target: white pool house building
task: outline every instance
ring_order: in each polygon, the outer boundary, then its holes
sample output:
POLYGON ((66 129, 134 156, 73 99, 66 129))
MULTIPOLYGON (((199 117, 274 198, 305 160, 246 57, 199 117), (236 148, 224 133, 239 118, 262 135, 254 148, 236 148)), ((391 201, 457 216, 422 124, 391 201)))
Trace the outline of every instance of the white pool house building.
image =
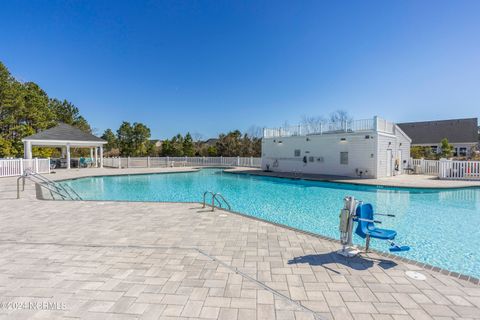
POLYGON ((339 121, 312 125, 303 125, 270 129, 266 127, 263 132, 262 147, 262 169, 275 172, 286 172, 369 178, 380 178, 403 174, 410 158, 410 149, 411 139, 394 123, 376 116, 371 119, 339 121))

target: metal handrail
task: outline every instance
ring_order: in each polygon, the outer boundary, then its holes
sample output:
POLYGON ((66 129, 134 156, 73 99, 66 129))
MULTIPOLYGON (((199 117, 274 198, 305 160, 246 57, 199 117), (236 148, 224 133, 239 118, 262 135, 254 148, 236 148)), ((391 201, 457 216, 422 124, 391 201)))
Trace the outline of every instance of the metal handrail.
POLYGON ((63 186, 43 176, 43 175, 32 172, 30 170, 26 170, 25 174, 25 178, 26 177, 30 178, 28 179, 35 182, 32 178, 34 178, 49 186, 53 186, 57 191, 64 191, 68 196, 69 197, 73 199, 72 195, 63 186))
POLYGON ((67 197, 68 199, 68 196, 58 191, 58 189, 51 188, 50 186, 36 181, 29 176, 27 176, 21 175, 17 180, 17 199, 20 199, 20 179, 23 179, 23 187, 22 191, 24 191, 25 181, 25 179, 28 179, 38 185, 48 190, 52 193, 52 192, 59 195, 64 201, 67 197))
MULTIPOLYGON (((215 193, 214 198, 213 196, 212 204, 214 203, 214 200, 218 198, 216 197, 220 197, 221 200, 228 206, 228 210, 231 210, 231 207, 227 200, 219 193, 215 193)), ((221 202, 217 200, 217 201, 220 205, 220 209, 221 207, 222 209, 221 202)), ((213 204, 212 206, 212 212, 214 208, 213 204)))
POLYGON ((211 194, 212 195, 212 199, 214 199, 215 194, 213 192, 209 191, 205 191, 203 195, 203 208, 207 207, 206 206, 206 196, 207 194, 211 194))
POLYGON ((20 197, 20 187, 19 183, 20 179, 23 179, 23 185, 22 192, 25 188, 25 179, 29 179, 29 180, 50 191, 53 197, 52 192, 59 195, 64 200, 68 198, 72 200, 82 200, 81 196, 70 186, 68 185, 59 184, 58 182, 51 180, 44 176, 38 173, 33 172, 27 168, 22 175, 17 180, 17 199, 21 198, 20 197))
POLYGON ((215 205, 215 201, 217 201, 219 209, 220 208, 222 208, 222 204, 220 200, 221 200, 225 203, 228 208, 228 210, 231 210, 231 207, 227 200, 219 193, 215 193, 210 191, 205 191, 203 195, 203 208, 207 207, 206 206, 206 197, 209 193, 212 197, 212 201, 211 203, 212 211, 214 211, 216 206, 215 205))
POLYGON ((67 189, 65 185, 63 185, 51 180, 44 176, 38 173, 34 173, 30 172, 26 174, 26 176, 35 178, 39 180, 43 183, 49 186, 53 186, 57 191, 62 191, 66 193, 71 200, 75 200, 74 196, 72 196, 71 192, 76 196, 77 200, 82 200, 80 196, 70 187, 67 189))
POLYGON ((71 200, 75 200, 73 196, 69 193, 71 192, 75 196, 77 200, 83 200, 79 194, 69 185, 67 184, 68 185, 61 184, 48 178, 44 176, 39 173, 32 173, 31 175, 35 176, 41 180, 43 180, 47 183, 63 190, 73 199, 71 200))

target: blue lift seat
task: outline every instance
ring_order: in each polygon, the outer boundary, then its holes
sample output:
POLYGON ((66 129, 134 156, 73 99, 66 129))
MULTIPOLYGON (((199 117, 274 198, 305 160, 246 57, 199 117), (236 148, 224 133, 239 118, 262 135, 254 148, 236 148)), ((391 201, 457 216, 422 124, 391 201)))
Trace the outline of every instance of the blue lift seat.
POLYGON ((369 233, 370 237, 379 239, 388 240, 393 240, 395 237, 397 233, 397 232, 393 230, 376 228, 374 227, 373 229, 369 231, 369 233))
POLYGON ((359 205, 356 210, 356 215, 357 227, 355 233, 362 238, 366 240, 366 250, 368 251, 369 244, 370 238, 374 238, 384 240, 393 240, 397 234, 396 230, 383 229, 375 227, 375 222, 379 222, 374 219, 373 206, 368 203, 359 205))

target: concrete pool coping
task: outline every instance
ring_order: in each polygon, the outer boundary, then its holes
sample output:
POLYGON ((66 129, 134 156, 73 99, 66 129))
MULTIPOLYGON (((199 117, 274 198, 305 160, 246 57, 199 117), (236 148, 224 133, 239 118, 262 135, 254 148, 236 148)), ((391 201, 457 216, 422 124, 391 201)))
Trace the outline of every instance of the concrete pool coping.
POLYGON ((480 188, 480 181, 446 180, 441 180, 433 176, 423 175, 409 175, 405 174, 386 178, 370 179, 353 178, 327 175, 304 174, 300 175, 292 173, 272 172, 266 172, 257 168, 250 168, 230 166, 213 165, 209 166, 197 166, 173 167, 147 168, 105 168, 71 169, 69 170, 61 169, 57 172, 51 173, 48 177, 53 180, 57 181, 90 177, 128 175, 134 175, 164 173, 171 173, 194 172, 206 168, 222 168, 225 172, 237 174, 246 174, 254 176, 260 176, 298 180, 328 182, 377 187, 407 188, 428 189, 457 189, 480 188), (71 174, 75 174, 74 178, 71 174))
MULTIPOLYGON (((134 171, 125 173, 111 172, 104 174, 100 172, 93 175, 83 175, 79 177, 71 178, 66 177, 52 180, 59 181, 73 180, 92 177, 113 176, 146 175, 153 174, 167 174, 180 173, 197 172, 203 168, 219 168, 228 173, 237 174, 250 174, 260 176, 267 176, 265 175, 256 174, 257 170, 253 169, 249 170, 245 170, 245 168, 241 168, 229 166, 193 166, 191 167, 177 167, 167 168, 167 171, 161 170, 155 170, 151 172, 134 171)), ((419 267, 473 283, 477 285, 480 284, 480 278, 460 273, 421 262, 371 248, 369 251, 383 257, 397 261, 411 264, 419 267)), ((340 241, 337 239, 321 235, 295 228, 282 224, 266 220, 240 212, 224 208, 220 208, 221 210, 252 219, 277 226, 325 240, 340 244, 340 241)), ((172 203, 174 204, 193 203, 204 205, 200 202, 157 201, 136 201, 114 200, 80 200, 88 202, 124 202, 147 203, 172 203)), ((41 200, 59 201, 44 196, 45 189, 37 188, 37 198, 41 200)), ((350 184, 355 183, 333 180, 305 179, 303 180, 320 181, 350 184)), ((279 176, 272 176, 278 178, 295 179, 291 177, 279 176)), ((453 189, 464 188, 470 188, 474 186, 467 187, 447 187, 453 189)), ((365 246, 357 245, 360 249, 364 250, 365 246)), ((377 186, 372 184, 364 184, 362 185, 377 186)), ((398 186, 386 186, 390 187, 403 188, 398 186)), ((207 207, 212 206, 206 202, 207 207)), ((411 187, 402 187, 406 189, 411 187)), ((445 189, 446 187, 436 189, 445 189)), ((427 189, 435 189, 430 187, 427 189)))
POLYGON ((328 175, 308 174, 304 174, 281 172, 268 172, 255 168, 238 168, 228 169, 226 171, 231 173, 244 174, 269 177, 313 181, 330 182, 347 184, 383 187, 404 188, 433 189, 448 189, 471 188, 475 188, 480 187, 480 181, 458 180, 441 180, 434 176, 424 175, 411 175, 405 174, 384 178, 373 179, 367 178, 354 178, 328 175))

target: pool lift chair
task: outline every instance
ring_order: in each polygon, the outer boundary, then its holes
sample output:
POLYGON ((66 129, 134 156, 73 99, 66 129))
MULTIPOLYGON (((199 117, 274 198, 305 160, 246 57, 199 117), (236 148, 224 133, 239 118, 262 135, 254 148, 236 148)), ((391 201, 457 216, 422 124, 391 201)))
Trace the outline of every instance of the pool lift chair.
POLYGON ((389 241, 390 245, 389 251, 393 252, 408 251, 411 247, 396 245, 393 241, 397 233, 395 230, 377 228, 374 224, 379 224, 382 222, 374 219, 374 215, 378 215, 390 217, 396 217, 392 214, 379 214, 373 212, 373 207, 370 203, 365 204, 362 202, 357 200, 352 196, 347 196, 344 200, 344 207, 340 213, 340 225, 339 223, 340 238, 342 245, 342 249, 336 252, 347 257, 353 257, 361 252, 353 243, 352 239, 353 233, 354 222, 357 222, 355 233, 362 238, 366 239, 365 252, 368 252, 371 237, 372 238, 389 241))

